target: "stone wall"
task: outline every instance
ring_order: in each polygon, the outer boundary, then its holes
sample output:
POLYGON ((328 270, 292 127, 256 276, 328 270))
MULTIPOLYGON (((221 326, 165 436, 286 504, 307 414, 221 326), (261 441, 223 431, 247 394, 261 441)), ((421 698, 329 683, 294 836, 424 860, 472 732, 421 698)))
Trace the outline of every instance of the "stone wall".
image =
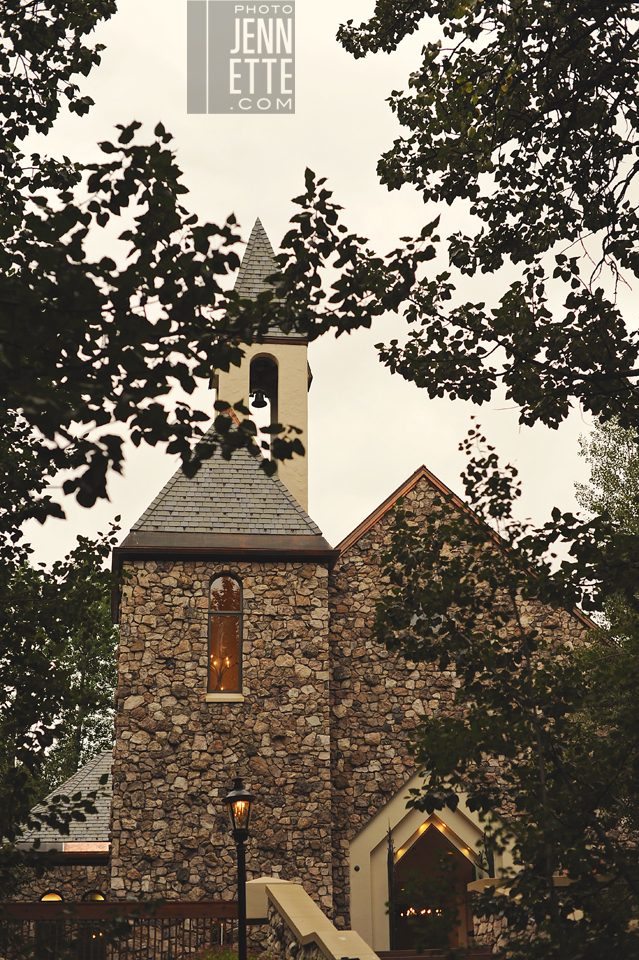
MULTIPOLYGON (((450 711, 456 687, 460 684, 453 671, 440 672, 434 665, 416 664, 390 653, 372 638, 376 601, 388 589, 388 581, 382 577, 380 557, 390 544, 393 517, 388 512, 343 553, 330 576, 331 718, 332 813, 334 921, 337 926, 349 927, 349 845, 353 838, 416 771, 407 744, 421 718, 436 717, 450 711)), ((558 632, 579 642, 586 630, 581 620, 564 611, 557 612, 532 602, 524 605, 523 623, 533 622, 545 631, 558 632)), ((423 477, 404 498, 406 509, 412 509, 417 518, 425 516, 440 493, 423 477)), ((492 762, 498 776, 498 760, 492 762)))
POLYGON ((496 954, 507 947, 507 926, 505 918, 500 915, 492 915, 487 917, 474 917, 474 933, 475 943, 478 947, 483 946, 491 946, 496 954))
POLYGON ((126 565, 131 577, 123 588, 113 783, 112 834, 112 897, 157 895, 170 899, 234 898, 236 893, 236 858, 223 801, 235 775, 243 776, 256 798, 247 858, 248 878, 266 873, 286 879, 303 875, 306 889, 326 911, 332 906, 328 681, 328 573, 325 567, 301 563, 238 563, 138 561, 126 565), (237 576, 243 584, 244 606, 243 684, 244 703, 207 702, 207 605, 210 580, 226 572, 237 576))
POLYGON ((291 929, 273 904, 269 900, 268 931, 265 943, 265 951, 268 956, 280 958, 284 960, 325 960, 324 955, 315 942, 304 944, 300 943, 291 929))
POLYGON ((84 864, 67 865, 62 864, 53 866, 38 879, 30 868, 23 868, 17 890, 12 894, 11 899, 18 901, 39 901, 45 893, 53 891, 59 893, 65 901, 80 901, 86 893, 99 890, 108 900, 110 896, 110 868, 108 864, 91 866, 84 864))

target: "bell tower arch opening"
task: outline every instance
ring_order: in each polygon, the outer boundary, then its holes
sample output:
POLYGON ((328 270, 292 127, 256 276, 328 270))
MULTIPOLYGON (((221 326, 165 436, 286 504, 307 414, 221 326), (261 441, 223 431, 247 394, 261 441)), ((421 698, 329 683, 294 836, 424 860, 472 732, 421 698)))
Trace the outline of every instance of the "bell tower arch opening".
MULTIPOLYGON (((259 429, 269 426, 279 421, 279 367, 277 359, 270 354, 256 354, 250 361, 249 383, 250 405, 251 413, 259 429)), ((263 455, 270 460, 270 451, 264 451, 263 455)))
MULTIPOLYGON (((286 332, 276 327, 272 327, 256 342, 241 345, 244 355, 239 367, 232 365, 228 371, 218 370, 213 380, 218 398, 232 404, 243 402, 256 416, 257 427, 276 422, 297 428, 300 441, 307 450, 308 422, 308 393, 312 379, 307 357, 307 338, 294 332, 286 332)), ((277 270, 272 246, 258 218, 253 228, 235 285, 235 290, 242 298, 254 299, 261 293, 272 289, 264 278, 277 270)), ((278 477, 304 509, 308 511, 308 456, 295 456, 278 464, 278 477)))

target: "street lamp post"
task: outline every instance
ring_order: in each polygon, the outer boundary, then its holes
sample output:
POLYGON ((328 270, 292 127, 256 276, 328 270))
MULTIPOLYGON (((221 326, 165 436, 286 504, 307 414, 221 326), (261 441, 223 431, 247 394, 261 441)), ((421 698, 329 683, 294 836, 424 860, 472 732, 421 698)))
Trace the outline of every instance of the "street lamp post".
POLYGON ((252 804, 254 797, 245 789, 241 777, 236 777, 234 781, 234 787, 226 796, 224 802, 228 808, 233 837, 236 844, 238 867, 238 960, 247 960, 246 886, 246 873, 245 844, 248 837, 252 804))

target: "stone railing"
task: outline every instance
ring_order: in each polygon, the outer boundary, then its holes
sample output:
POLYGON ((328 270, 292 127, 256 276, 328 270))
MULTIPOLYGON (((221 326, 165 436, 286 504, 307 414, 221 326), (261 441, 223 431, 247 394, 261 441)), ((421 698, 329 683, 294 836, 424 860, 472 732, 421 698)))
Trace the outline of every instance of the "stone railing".
POLYGON ((247 918, 251 923, 268 922, 269 926, 267 945, 268 952, 285 960, 372 960, 378 960, 377 955, 358 933, 352 931, 338 930, 299 884, 266 877, 250 881, 247 885, 247 918))

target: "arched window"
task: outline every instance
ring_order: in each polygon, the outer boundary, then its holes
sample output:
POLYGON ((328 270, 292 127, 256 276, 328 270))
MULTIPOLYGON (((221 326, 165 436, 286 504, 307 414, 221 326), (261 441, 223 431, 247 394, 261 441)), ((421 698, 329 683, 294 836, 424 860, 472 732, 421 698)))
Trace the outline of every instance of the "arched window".
POLYGON ((209 613, 209 675, 208 692, 241 693, 242 602, 241 584, 233 576, 223 575, 212 580, 210 590, 209 613))
POLYGON ((63 897, 59 893, 55 891, 49 891, 41 896, 40 900, 41 902, 56 901, 62 901, 63 897))
POLYGON ((105 896, 99 891, 95 890, 91 890, 83 895, 82 900, 85 901, 105 901, 105 896))

